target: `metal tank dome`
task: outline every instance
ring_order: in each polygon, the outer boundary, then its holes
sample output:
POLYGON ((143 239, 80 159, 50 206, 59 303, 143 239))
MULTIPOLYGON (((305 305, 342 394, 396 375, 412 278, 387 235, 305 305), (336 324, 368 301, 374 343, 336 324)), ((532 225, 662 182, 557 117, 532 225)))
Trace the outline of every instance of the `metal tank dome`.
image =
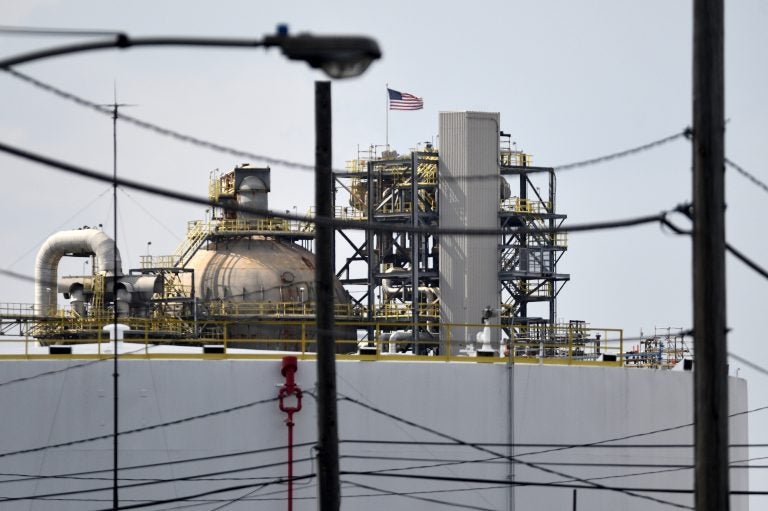
POLYGON ((306 250, 294 244, 282 242, 274 239, 238 239, 230 241, 225 239, 210 243, 207 248, 198 251, 187 266, 194 270, 195 284, 199 298, 207 302, 217 301, 260 302, 291 302, 304 303, 315 299, 314 281, 314 255, 306 250))
MULTIPOLYGON (((305 340, 304 350, 314 351, 314 319, 316 296, 315 287, 314 254, 294 243, 276 238, 257 237, 247 238, 230 238, 222 237, 208 242, 206 247, 198 250, 186 266, 194 274, 194 287, 197 291, 198 321, 219 320, 227 323, 226 334, 227 346, 240 348, 302 350, 301 339, 305 340)), ((335 283, 335 302, 343 309, 351 302, 338 279, 335 283)), ((340 352, 346 351, 343 344, 338 346, 340 352)), ((355 346, 349 346, 349 351, 354 351, 355 346)))
MULTIPOLYGON (((187 236, 188 246, 176 263, 187 271, 185 279, 194 291, 194 313, 198 325, 196 329, 202 337, 225 337, 227 346, 257 349, 314 351, 315 287, 315 256, 309 249, 314 238, 314 226, 310 223, 270 217, 268 213, 268 194, 270 190, 270 169, 242 165, 227 173, 211 175, 210 198, 223 207, 213 209, 210 219, 203 222, 192 222, 187 236), (233 210, 226 206, 236 205, 252 211, 233 210)), ((335 285, 335 301, 340 317, 351 313, 351 299, 337 279, 335 285)), ((337 347, 339 352, 356 351, 355 332, 348 332, 337 347)))

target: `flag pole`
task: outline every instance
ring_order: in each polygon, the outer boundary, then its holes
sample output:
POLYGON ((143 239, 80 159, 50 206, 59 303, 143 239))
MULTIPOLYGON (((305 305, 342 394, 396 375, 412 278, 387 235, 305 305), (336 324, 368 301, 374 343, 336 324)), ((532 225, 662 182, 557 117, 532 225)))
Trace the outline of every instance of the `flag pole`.
POLYGON ((385 106, 386 114, 386 125, 385 146, 387 151, 389 151, 388 134, 388 130, 389 108, 389 92, 388 83, 385 84, 386 88, 386 102, 385 106))

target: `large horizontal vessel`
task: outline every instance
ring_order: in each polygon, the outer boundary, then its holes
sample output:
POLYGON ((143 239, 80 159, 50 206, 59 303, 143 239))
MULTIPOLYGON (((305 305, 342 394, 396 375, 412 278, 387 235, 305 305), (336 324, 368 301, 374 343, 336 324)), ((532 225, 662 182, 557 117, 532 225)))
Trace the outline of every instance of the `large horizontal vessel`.
MULTIPOLYGON (((391 150, 361 152, 336 174, 335 217, 338 221, 335 308, 342 509, 595 509, 656 510, 693 507, 692 369, 695 362, 681 333, 665 330, 630 341, 619 328, 595 327, 580 319, 558 324, 557 297, 571 277, 557 268, 567 249, 563 214, 556 210, 556 180, 553 168, 534 166, 531 157, 512 146, 495 112, 443 112, 439 120, 439 149, 429 143, 402 156, 391 150)), ((137 267, 125 271, 113 239, 97 228, 53 234, 37 253, 34 304, 0 304, 0 408, 0 494, 3 510, 112 510, 116 476, 120 509, 287 509, 317 508, 315 318, 316 302, 313 211, 304 216, 268 214, 271 169, 245 165, 211 176, 209 195, 216 206, 190 225, 175 255, 142 257, 137 267), (61 257, 91 257, 90 275, 59 276, 61 257), (119 374, 118 400, 112 393, 115 369, 119 374)), ((746 381, 730 377, 731 460, 748 459, 746 381)), ((746 470, 732 469, 731 490, 748 490, 746 470)), ((733 496, 731 509, 748 510, 747 497, 733 496)))

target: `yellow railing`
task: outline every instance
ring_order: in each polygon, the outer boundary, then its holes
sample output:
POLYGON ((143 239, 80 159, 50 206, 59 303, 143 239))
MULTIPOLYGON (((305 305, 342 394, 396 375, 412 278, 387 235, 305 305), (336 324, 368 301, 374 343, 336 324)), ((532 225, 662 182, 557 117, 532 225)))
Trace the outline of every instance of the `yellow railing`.
POLYGON ((515 282, 521 293, 522 293, 529 297, 538 298, 548 298, 553 296, 553 291, 554 287, 552 282, 548 281, 532 280, 520 280, 515 282))
MULTIPOLYGON (((509 327, 491 324, 492 337, 497 339, 489 356, 476 356, 481 347, 473 337, 486 326, 478 324, 420 324, 418 339, 414 340, 410 327, 384 321, 356 322, 338 320, 335 328, 336 358, 358 360, 408 360, 470 362, 563 364, 572 365, 584 364, 622 366, 630 353, 624 353, 622 330, 565 326, 538 329, 520 325, 509 327)), ((240 321, 216 322, 207 321, 197 332, 191 331, 188 323, 180 323, 176 330, 158 330, 150 318, 127 318, 120 321, 130 326, 125 342, 136 349, 127 348, 125 358, 221 358, 278 359, 288 351, 294 352, 304 359, 314 358, 316 349, 316 324, 314 320, 255 321, 262 331, 261 338, 234 338, 231 333, 244 324, 240 321), (213 355, 203 355, 201 346, 220 346, 224 352, 213 355), (178 345, 200 348, 198 352, 179 353, 178 345), (261 351, 248 353, 248 349, 261 351)), ((93 329, 93 337, 62 342, 73 347, 71 358, 94 358, 110 356, 104 349, 110 341, 101 328, 109 321, 103 321, 93 329), (90 353, 78 353, 77 345, 96 344, 97 350, 89 349, 90 353)), ((0 345, 0 360, 11 358, 62 358, 62 355, 45 355, 35 340, 11 341, 1 339, 0 345), (1 346, 9 342, 24 343, 24 349, 12 354, 1 346)))
POLYGON ((507 149, 502 149, 500 153, 501 166, 531 166, 533 163, 533 155, 524 153, 520 151, 514 151, 507 149))
POLYGON ((335 206, 334 211, 334 217, 338 219, 349 220, 367 220, 366 212, 359 209, 347 206, 345 207, 339 206, 335 206))
MULTIPOLYGON (((244 302, 210 301, 205 304, 204 310, 208 315, 219 316, 236 316, 247 317, 251 316, 266 317, 295 317, 316 315, 316 304, 312 302, 244 302)), ((359 315, 358 311, 352 304, 336 303, 334 307, 334 312, 337 317, 355 317, 359 315)))
POLYGON ((551 211, 551 203, 548 201, 538 201, 525 198, 514 197, 501 201, 500 208, 502 211, 506 211, 518 213, 537 214, 545 214, 551 211))
POLYGON ((377 209, 378 213, 390 214, 397 213, 410 213, 412 210, 412 203, 409 201, 399 201, 395 203, 386 202, 377 209))
POLYGON ((368 160, 362 159, 356 159, 354 160, 347 160, 345 163, 345 169, 349 172, 357 172, 361 173, 367 171, 367 166, 368 160))
MULTIPOLYGON (((380 305, 376 310, 377 316, 384 318, 401 318, 410 317, 412 314, 412 305, 409 303, 399 303, 393 302, 380 305)), ((439 304, 435 303, 436 304, 419 303, 417 307, 419 316, 424 316, 435 317, 439 316, 439 304)))

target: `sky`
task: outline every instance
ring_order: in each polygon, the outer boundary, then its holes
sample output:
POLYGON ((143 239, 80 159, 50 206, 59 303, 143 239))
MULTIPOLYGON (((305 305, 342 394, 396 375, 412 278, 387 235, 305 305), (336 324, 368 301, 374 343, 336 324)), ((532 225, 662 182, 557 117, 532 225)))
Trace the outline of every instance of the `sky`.
MULTIPOLYGON (((389 144, 402 153, 437 136, 439 112, 462 110, 500 112, 502 129, 541 166, 558 166, 638 146, 682 131, 691 124, 692 3, 686 0, 584 1, 557 0, 454 3, 439 2, 281 1, 203 1, 3 0, 0 9, 4 25, 119 30, 134 36, 183 35, 259 38, 286 22, 293 33, 362 34, 376 38, 384 55, 360 78, 333 82, 333 163, 337 169, 371 145, 382 145, 387 137, 386 86, 424 97, 424 110, 389 114, 389 144)), ((289 62, 276 51, 146 48, 103 51, 62 57, 19 66, 21 72, 98 103, 124 102, 129 115, 195 136, 262 155, 310 164, 314 157, 314 81, 327 78, 301 63, 289 62)), ((623 328, 627 337, 692 326, 691 241, 654 225, 573 235, 558 270, 572 274, 558 301, 558 318, 584 320, 594 327, 623 328)), ((32 275, 35 253, 46 237, 60 229, 112 224, 111 187, 0 154, 4 248, 0 256, 0 268, 32 275)), ((691 200, 691 146, 679 138, 670 144, 629 157, 557 174, 557 207, 573 224, 659 213, 691 200)), ((768 114, 768 3, 761 0, 726 1, 726 155, 761 180, 768 181, 763 155, 768 114)), ((0 141, 106 173, 112 170, 112 120, 0 72, 0 141)), ((230 169, 244 160, 119 123, 118 173, 124 177, 205 197, 210 171, 230 169)), ((204 217, 204 208, 122 190, 118 194, 118 244, 126 266, 137 267, 141 254, 170 254, 185 233, 186 221, 204 217)), ((727 257, 729 351, 768 368, 768 350, 760 327, 768 292, 768 281, 733 258, 727 257)), ((727 241, 766 268, 768 243, 758 220, 768 212, 767 193, 731 169, 726 172, 727 241)), ((313 175, 308 171, 273 165, 271 209, 306 211, 313 202, 313 175)), ((0 35, 0 57, 84 39, 0 35)), ((730 372, 748 379, 750 408, 768 405, 766 376, 731 360, 730 372)), ((0 302, 33 302, 31 283, 0 276, 0 302)), ((768 411, 750 416, 750 442, 768 442, 768 411)), ((751 489, 768 489, 768 476, 753 471, 751 489)), ((81 273, 81 259, 64 262, 63 272, 81 273)), ((691 224, 678 215, 669 217, 684 229, 691 224)), ((688 406, 667 402, 659 395, 659 407, 688 406)))

